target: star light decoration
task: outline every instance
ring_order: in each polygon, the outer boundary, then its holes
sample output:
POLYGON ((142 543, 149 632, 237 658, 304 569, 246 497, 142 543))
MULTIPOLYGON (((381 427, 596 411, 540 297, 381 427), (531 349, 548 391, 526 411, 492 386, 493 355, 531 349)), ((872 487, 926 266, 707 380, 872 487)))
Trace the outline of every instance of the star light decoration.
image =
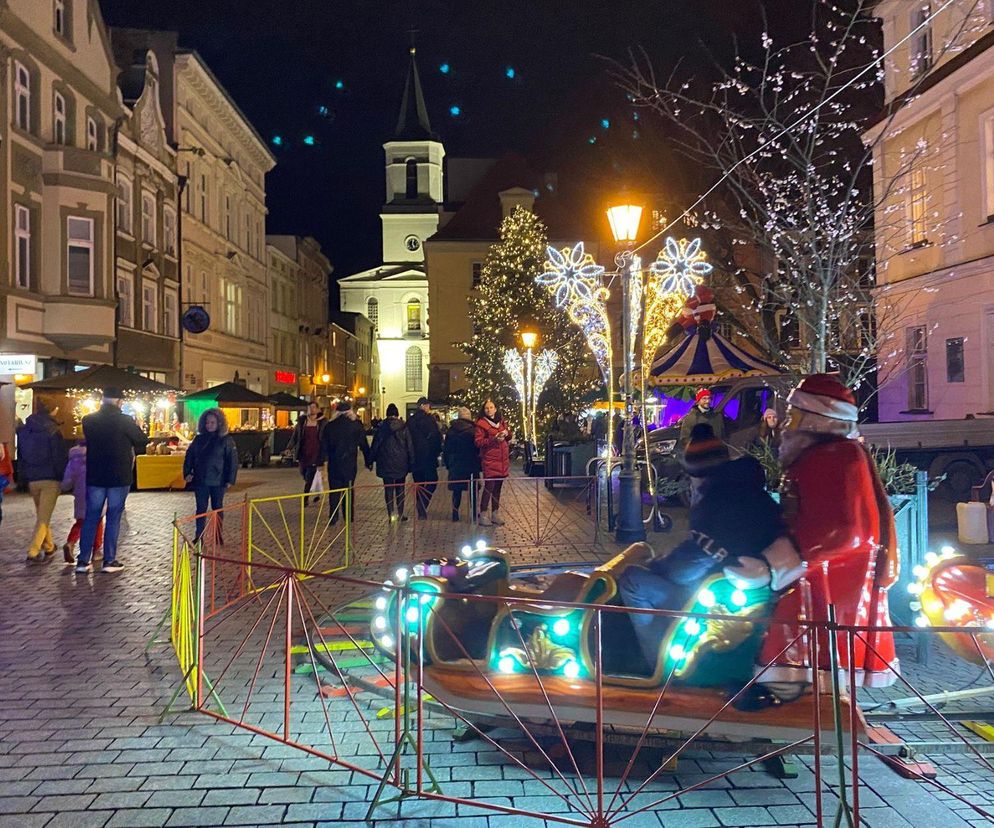
POLYGON ((536 403, 546 384, 555 370, 558 364, 558 355, 554 350, 548 349, 544 349, 536 358, 533 384, 534 388, 533 395, 534 402, 536 403))
POLYGON ((525 369, 523 357, 516 348, 507 348, 504 353, 503 365, 505 369, 510 376, 521 406, 522 426, 527 432, 528 425, 527 400, 525 385, 525 369))
POLYGON ((596 264, 591 254, 585 252, 584 245, 582 241, 559 250, 551 246, 547 248, 548 257, 546 271, 536 277, 536 283, 551 291, 557 308, 565 309, 570 320, 580 328, 608 386, 611 382, 611 329, 606 307, 609 292, 602 282, 605 269, 596 264))

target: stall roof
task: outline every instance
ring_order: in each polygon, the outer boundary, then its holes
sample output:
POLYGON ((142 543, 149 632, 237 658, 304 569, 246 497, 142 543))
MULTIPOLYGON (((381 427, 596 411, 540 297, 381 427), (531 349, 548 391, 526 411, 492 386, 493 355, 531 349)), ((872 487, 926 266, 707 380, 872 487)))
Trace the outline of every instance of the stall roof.
POLYGON ((76 372, 47 378, 26 384, 22 387, 40 391, 66 391, 70 389, 78 389, 92 391, 100 391, 108 387, 116 387, 127 393, 144 394, 163 394, 175 392, 176 388, 147 378, 133 372, 109 365, 98 365, 76 372))
POLYGON ((247 407, 258 407, 269 406, 273 404, 268 398, 243 386, 231 381, 190 393, 183 398, 183 402, 200 401, 212 401, 219 404, 240 405, 247 407))
POLYGON ((309 402, 288 393, 282 391, 269 395, 267 399, 274 405, 279 408, 302 409, 308 408, 309 402))

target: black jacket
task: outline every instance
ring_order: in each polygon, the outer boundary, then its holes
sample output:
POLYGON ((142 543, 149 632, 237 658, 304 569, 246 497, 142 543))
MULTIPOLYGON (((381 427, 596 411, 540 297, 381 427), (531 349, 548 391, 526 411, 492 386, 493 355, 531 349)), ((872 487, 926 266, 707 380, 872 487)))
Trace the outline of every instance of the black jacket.
POLYGON ((374 437, 368 461, 376 461, 376 475, 382 479, 404 479, 414 466, 414 451, 410 431, 404 422, 397 417, 388 417, 381 424, 374 437))
POLYGON ((464 481, 480 472, 480 457, 475 442, 476 427, 472 420, 458 419, 453 421, 446 436, 443 451, 443 460, 448 472, 448 479, 454 481, 464 481))
POLYGON ((342 413, 325 425, 321 437, 321 450, 320 463, 328 462, 328 478, 355 480, 357 472, 357 451, 361 452, 365 463, 371 462, 371 455, 364 428, 361 422, 342 413))
POLYGON ((239 464, 237 449, 233 438, 225 432, 224 434, 201 433, 195 436, 188 449, 184 461, 183 471, 184 477, 193 475, 192 487, 230 486, 235 483, 239 464))
POLYGON ((59 431, 57 424, 48 412, 40 411, 29 416, 17 434, 17 469, 19 479, 26 483, 43 480, 62 480, 68 457, 65 443, 59 431))
POLYGON ((408 417, 407 423, 414 449, 414 463, 411 469, 432 469, 437 468, 439 455, 442 450, 442 435, 437 421, 431 414, 419 409, 408 417))
POLYGON ((83 432, 87 442, 87 486, 113 487, 132 486, 134 457, 145 453, 147 438, 135 421, 116 406, 106 403, 96 412, 82 418, 83 432))

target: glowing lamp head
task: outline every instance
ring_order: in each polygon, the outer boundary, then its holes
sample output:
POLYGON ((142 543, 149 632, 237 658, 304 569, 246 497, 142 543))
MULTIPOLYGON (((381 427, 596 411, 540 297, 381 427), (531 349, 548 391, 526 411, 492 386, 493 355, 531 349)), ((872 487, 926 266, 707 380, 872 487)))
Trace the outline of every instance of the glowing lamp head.
POLYGON ((414 606, 408 608, 405 614, 405 617, 408 623, 416 623, 420 617, 420 612, 418 607, 414 606))
POLYGON ((706 608, 711 608, 715 606, 716 600, 714 593, 708 589, 703 589, 698 595, 698 600, 700 604, 706 608))
POLYGON ((700 622, 696 619, 689 619, 684 625, 684 630, 690 635, 695 635, 699 634, 702 628, 700 622))
POLYGON ((576 661, 571 659, 564 664, 563 669, 563 675, 568 678, 573 679, 578 678, 580 671, 580 666, 576 661))
POLYGON ((374 620, 373 625, 376 630, 382 630, 386 629, 387 624, 386 619, 382 616, 377 616, 374 620))
POLYGON ((537 342, 538 336, 537 332, 533 331, 523 331, 520 335, 521 340, 526 349, 530 349, 534 348, 537 342))
POLYGON ((473 549, 470 545, 466 544, 461 549, 461 554, 465 559, 473 554, 473 549))
POLYGON ((366 387, 362 386, 360 386, 357 392, 359 396, 364 396, 366 393, 366 387))
POLYGON ((736 589, 731 596, 732 603, 737 607, 744 607, 747 601, 747 595, 741 590, 736 589))
POLYGON ((387 601, 386 597, 380 596, 375 600, 374 604, 376 609, 382 611, 386 609, 387 605, 387 601))
POLYGON ((480 539, 476 541, 475 547, 477 551, 485 551, 487 547, 487 543, 484 539, 480 539))
POLYGON ((557 636, 561 637, 567 635, 570 630, 570 624, 567 619, 561 618, 556 621, 553 625, 553 633, 557 636))
POLYGON ((330 383, 331 377, 329 373, 323 373, 320 377, 321 383, 326 385, 330 383))
POLYGON ((407 569, 402 567, 403 568, 398 568, 395 572, 395 577, 397 580, 397 582, 403 584, 407 579, 409 573, 407 569))
POLYGON ((393 638, 389 635, 385 635, 381 637, 380 642, 381 646, 386 649, 389 650, 393 648, 394 644, 393 638))
POLYGON ((668 652, 669 656, 675 660, 683 660, 686 656, 686 650, 682 645, 676 644, 670 647, 668 652))
POLYGON ((949 545, 945 545, 941 548, 941 552, 944 557, 951 557, 955 556, 956 552, 955 548, 949 545))
POLYGON ((516 664, 514 659, 510 656, 503 656, 498 663, 498 668, 501 673, 510 674, 515 671, 516 664))
POLYGON ((636 241, 643 209, 642 205, 626 204, 608 207, 607 214, 613 237, 617 244, 630 244, 636 241))

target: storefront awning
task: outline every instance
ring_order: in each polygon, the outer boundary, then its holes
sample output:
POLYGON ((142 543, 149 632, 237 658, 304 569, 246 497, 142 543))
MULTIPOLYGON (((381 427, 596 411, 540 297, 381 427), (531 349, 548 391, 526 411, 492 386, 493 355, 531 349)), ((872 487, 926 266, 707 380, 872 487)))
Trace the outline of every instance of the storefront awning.
POLYGON ((167 394, 177 391, 173 387, 142 376, 136 373, 109 365, 98 365, 76 372, 47 378, 26 384, 21 387, 38 391, 66 391, 70 390, 101 391, 105 388, 118 388, 128 394, 167 394))

